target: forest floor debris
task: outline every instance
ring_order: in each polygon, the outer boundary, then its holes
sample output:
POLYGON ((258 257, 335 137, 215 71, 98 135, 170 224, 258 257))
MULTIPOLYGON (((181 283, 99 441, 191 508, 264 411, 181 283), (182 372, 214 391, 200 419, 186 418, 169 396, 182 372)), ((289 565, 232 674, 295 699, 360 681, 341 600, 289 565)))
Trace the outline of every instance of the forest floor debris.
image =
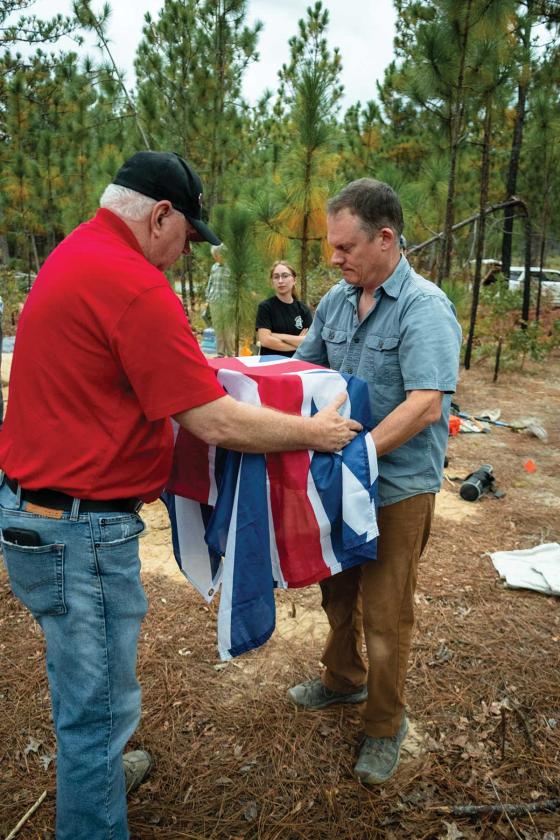
MULTIPOLYGON (((560 813, 540 810, 560 797, 560 599, 504 587, 487 553, 560 540, 560 358, 522 374, 506 374, 493 386, 490 371, 476 367, 463 374, 457 401, 466 405, 500 405, 505 416, 537 415, 548 431, 548 442, 495 427, 491 434, 458 436, 449 441, 449 471, 464 477, 485 462, 492 463, 508 496, 499 500, 486 496, 471 504, 460 499, 458 483, 446 482, 438 499, 432 538, 422 562, 416 599, 417 624, 407 687, 411 730, 397 775, 380 789, 367 789, 351 776, 361 732, 359 708, 333 707, 321 713, 298 712, 285 698, 286 687, 317 672, 326 627, 318 587, 277 593, 277 630, 268 644, 251 654, 220 665, 216 650, 216 606, 206 606, 174 567, 165 513, 159 502, 144 509, 150 529, 142 543, 143 577, 151 605, 140 642, 139 671, 143 689, 143 720, 130 746, 150 749, 157 762, 150 779, 128 803, 132 840, 203 840, 427 840, 433 838, 560 840, 560 813), (529 457, 539 469, 530 475, 522 467, 529 457)), ((49 795, 17 835, 22 840, 52 839, 54 820, 54 744, 40 630, 11 594, 4 571, 0 575, 0 647, 4 667, 0 687, 0 833, 5 836, 46 787, 49 795)))

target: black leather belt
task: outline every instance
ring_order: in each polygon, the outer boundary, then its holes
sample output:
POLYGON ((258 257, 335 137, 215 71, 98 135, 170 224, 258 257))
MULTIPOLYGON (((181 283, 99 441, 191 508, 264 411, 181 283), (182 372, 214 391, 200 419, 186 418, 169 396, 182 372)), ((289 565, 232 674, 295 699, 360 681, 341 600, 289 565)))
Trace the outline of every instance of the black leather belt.
MULTIPOLYGON (((71 511, 75 498, 62 492, 49 489, 30 490, 21 488, 21 500, 35 504, 42 507, 64 511, 71 511)), ((113 511, 126 512, 137 512, 143 504, 138 498, 127 498, 103 500, 80 499, 80 513, 113 511)), ((15 495, 18 490, 18 482, 5 475, 5 482, 15 495)))

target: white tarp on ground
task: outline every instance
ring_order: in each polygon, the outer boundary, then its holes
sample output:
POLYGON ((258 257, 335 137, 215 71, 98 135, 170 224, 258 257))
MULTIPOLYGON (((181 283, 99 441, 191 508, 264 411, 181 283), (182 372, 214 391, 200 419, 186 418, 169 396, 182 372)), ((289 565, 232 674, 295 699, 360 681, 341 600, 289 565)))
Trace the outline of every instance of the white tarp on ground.
POLYGON ((560 595, 560 543, 545 543, 530 549, 522 550, 494 552, 490 554, 494 566, 501 577, 505 579, 507 585, 512 588, 526 588, 550 595, 560 595))

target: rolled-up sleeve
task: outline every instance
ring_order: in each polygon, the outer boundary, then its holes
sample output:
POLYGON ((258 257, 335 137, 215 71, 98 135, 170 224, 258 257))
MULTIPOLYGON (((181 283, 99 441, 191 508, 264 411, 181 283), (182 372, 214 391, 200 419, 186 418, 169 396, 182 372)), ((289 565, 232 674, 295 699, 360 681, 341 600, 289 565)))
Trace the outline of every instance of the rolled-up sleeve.
POLYGON ((461 343, 461 329, 452 306, 447 300, 435 295, 426 295, 411 302, 407 310, 402 316, 399 350, 399 361, 405 390, 436 390, 446 393, 453 393, 456 389, 459 367, 459 358, 461 343))

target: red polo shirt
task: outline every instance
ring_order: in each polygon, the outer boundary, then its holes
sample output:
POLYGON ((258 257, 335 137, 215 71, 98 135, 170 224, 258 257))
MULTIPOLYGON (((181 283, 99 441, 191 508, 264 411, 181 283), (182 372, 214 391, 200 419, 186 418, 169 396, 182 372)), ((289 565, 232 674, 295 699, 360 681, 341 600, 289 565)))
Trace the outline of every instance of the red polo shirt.
POLYGON ((164 275, 144 258, 138 242, 128 226, 110 211, 101 208, 93 219, 81 225, 52 252, 38 275, 19 321, 11 374, 8 407, 0 439, 0 466, 26 489, 52 488, 80 498, 105 499, 138 496, 147 501, 157 498, 167 480, 171 464, 173 437, 169 416, 225 396, 196 341, 180 303, 164 275))

